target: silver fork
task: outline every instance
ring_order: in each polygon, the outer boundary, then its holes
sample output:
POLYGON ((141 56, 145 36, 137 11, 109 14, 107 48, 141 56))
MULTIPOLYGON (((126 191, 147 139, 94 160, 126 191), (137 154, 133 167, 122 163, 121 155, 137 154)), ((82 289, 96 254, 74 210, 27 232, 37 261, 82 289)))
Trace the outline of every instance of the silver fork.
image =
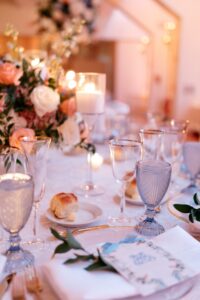
POLYGON ((35 267, 36 266, 30 266, 32 267, 28 267, 25 271, 25 275, 26 285, 28 292, 35 295, 36 297, 36 299, 42 299, 41 294, 42 290, 42 286, 41 281, 39 277, 38 272, 35 267))

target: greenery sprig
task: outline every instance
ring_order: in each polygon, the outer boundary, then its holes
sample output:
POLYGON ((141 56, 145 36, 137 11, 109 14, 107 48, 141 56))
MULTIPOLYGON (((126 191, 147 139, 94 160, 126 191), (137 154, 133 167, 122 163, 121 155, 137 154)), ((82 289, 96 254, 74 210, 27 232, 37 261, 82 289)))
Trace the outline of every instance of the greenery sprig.
MULTIPOLYGON (((199 221, 200 221, 200 207, 198 208, 196 208, 190 205, 184 204, 174 204, 175 209, 181 212, 182 213, 189 214, 188 217, 189 221, 193 223, 194 223, 194 220, 199 221)), ((196 192, 193 197, 194 202, 196 205, 200 205, 200 201, 196 192)))
POLYGON ((70 258, 64 261, 64 264, 70 264, 82 261, 87 261, 92 262, 84 269, 88 271, 100 270, 107 269, 105 270, 115 271, 112 267, 103 260, 101 255, 98 249, 97 250, 97 255, 91 254, 93 253, 88 253, 78 241, 77 241, 69 230, 67 230, 67 234, 65 238, 58 232, 54 229, 50 227, 50 230, 53 236, 57 239, 63 242, 57 246, 54 251, 54 255, 59 254, 67 253, 71 250, 79 250, 83 252, 83 254, 79 254, 75 253, 73 258, 70 258))

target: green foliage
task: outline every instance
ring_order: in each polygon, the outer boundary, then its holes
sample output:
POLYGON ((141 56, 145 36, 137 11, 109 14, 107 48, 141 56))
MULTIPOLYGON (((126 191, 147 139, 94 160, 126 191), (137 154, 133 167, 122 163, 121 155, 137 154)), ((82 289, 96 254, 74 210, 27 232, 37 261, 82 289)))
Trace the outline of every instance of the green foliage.
MULTIPOLYGON (((196 208, 192 206, 185 204, 174 204, 175 209, 181 212, 182 213, 188 214, 188 217, 189 221, 193 223, 195 221, 193 220, 200 221, 200 208, 196 208)), ((193 197, 194 202, 196 205, 200 205, 200 199, 199 201, 198 196, 196 192, 193 197)))
POLYGON ((82 261, 92 261, 92 263, 84 269, 88 271, 98 270, 101 269, 114 270, 110 265, 104 262, 98 249, 98 255, 96 256, 93 254, 87 252, 78 241, 77 241, 69 230, 67 230, 67 234, 66 237, 64 237, 58 233, 55 229, 51 228, 50 229, 50 230, 53 236, 57 239, 63 242, 57 246, 54 251, 54 255, 57 254, 66 253, 71 250, 79 250, 83 252, 85 254, 79 254, 75 253, 73 258, 70 258, 64 261, 64 264, 70 264, 82 261))

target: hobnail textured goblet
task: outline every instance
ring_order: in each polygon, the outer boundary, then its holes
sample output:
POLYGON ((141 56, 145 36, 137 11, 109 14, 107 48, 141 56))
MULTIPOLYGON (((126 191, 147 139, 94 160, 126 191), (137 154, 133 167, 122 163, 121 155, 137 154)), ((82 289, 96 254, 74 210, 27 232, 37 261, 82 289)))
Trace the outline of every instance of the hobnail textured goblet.
POLYGON ((171 174, 171 166, 168 162, 156 160, 144 160, 138 162, 136 166, 136 178, 138 190, 142 200, 146 206, 146 218, 142 221, 136 226, 136 231, 141 234, 147 236, 155 236, 163 232, 164 232, 164 227, 158 223, 154 220, 155 212, 155 208, 159 205, 165 194, 168 188, 170 182, 171 174))
POLYGON ((0 175, 0 194, 1 200, 0 219, 0 223, 4 230, 8 232, 10 236, 9 238, 10 246, 6 252, 7 260, 6 264, 4 268, 4 273, 8 275, 9 274, 15 273, 20 271, 29 265, 33 264, 34 260, 33 255, 29 252, 21 248, 20 243, 21 239, 19 235, 20 230, 24 227, 30 215, 32 207, 33 201, 34 184, 31 176, 25 174, 19 173, 9 173, 0 175))

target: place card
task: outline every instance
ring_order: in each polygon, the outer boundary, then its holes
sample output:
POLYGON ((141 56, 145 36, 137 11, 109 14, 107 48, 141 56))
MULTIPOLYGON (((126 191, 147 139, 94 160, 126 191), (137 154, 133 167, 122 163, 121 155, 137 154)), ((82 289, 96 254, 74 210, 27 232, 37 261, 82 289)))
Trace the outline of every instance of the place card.
MULTIPOLYGON (((100 252, 103 260, 108 263, 117 270, 117 272, 123 276, 129 283, 133 284, 141 295, 146 296, 184 281, 196 275, 198 273, 179 258, 179 254, 177 251, 177 255, 171 254, 167 247, 162 247, 162 242, 158 243, 157 238, 150 240, 146 240, 135 235, 131 235, 117 243, 106 243, 100 247, 100 252)), ((178 234, 176 229, 172 229, 170 234, 166 233, 162 234, 162 240, 165 240, 165 235, 167 235, 168 242, 170 245, 170 239, 174 240, 174 235, 178 234)), ((175 237, 178 241, 178 236, 175 237)), ((187 242, 185 246, 187 248, 187 242)))

